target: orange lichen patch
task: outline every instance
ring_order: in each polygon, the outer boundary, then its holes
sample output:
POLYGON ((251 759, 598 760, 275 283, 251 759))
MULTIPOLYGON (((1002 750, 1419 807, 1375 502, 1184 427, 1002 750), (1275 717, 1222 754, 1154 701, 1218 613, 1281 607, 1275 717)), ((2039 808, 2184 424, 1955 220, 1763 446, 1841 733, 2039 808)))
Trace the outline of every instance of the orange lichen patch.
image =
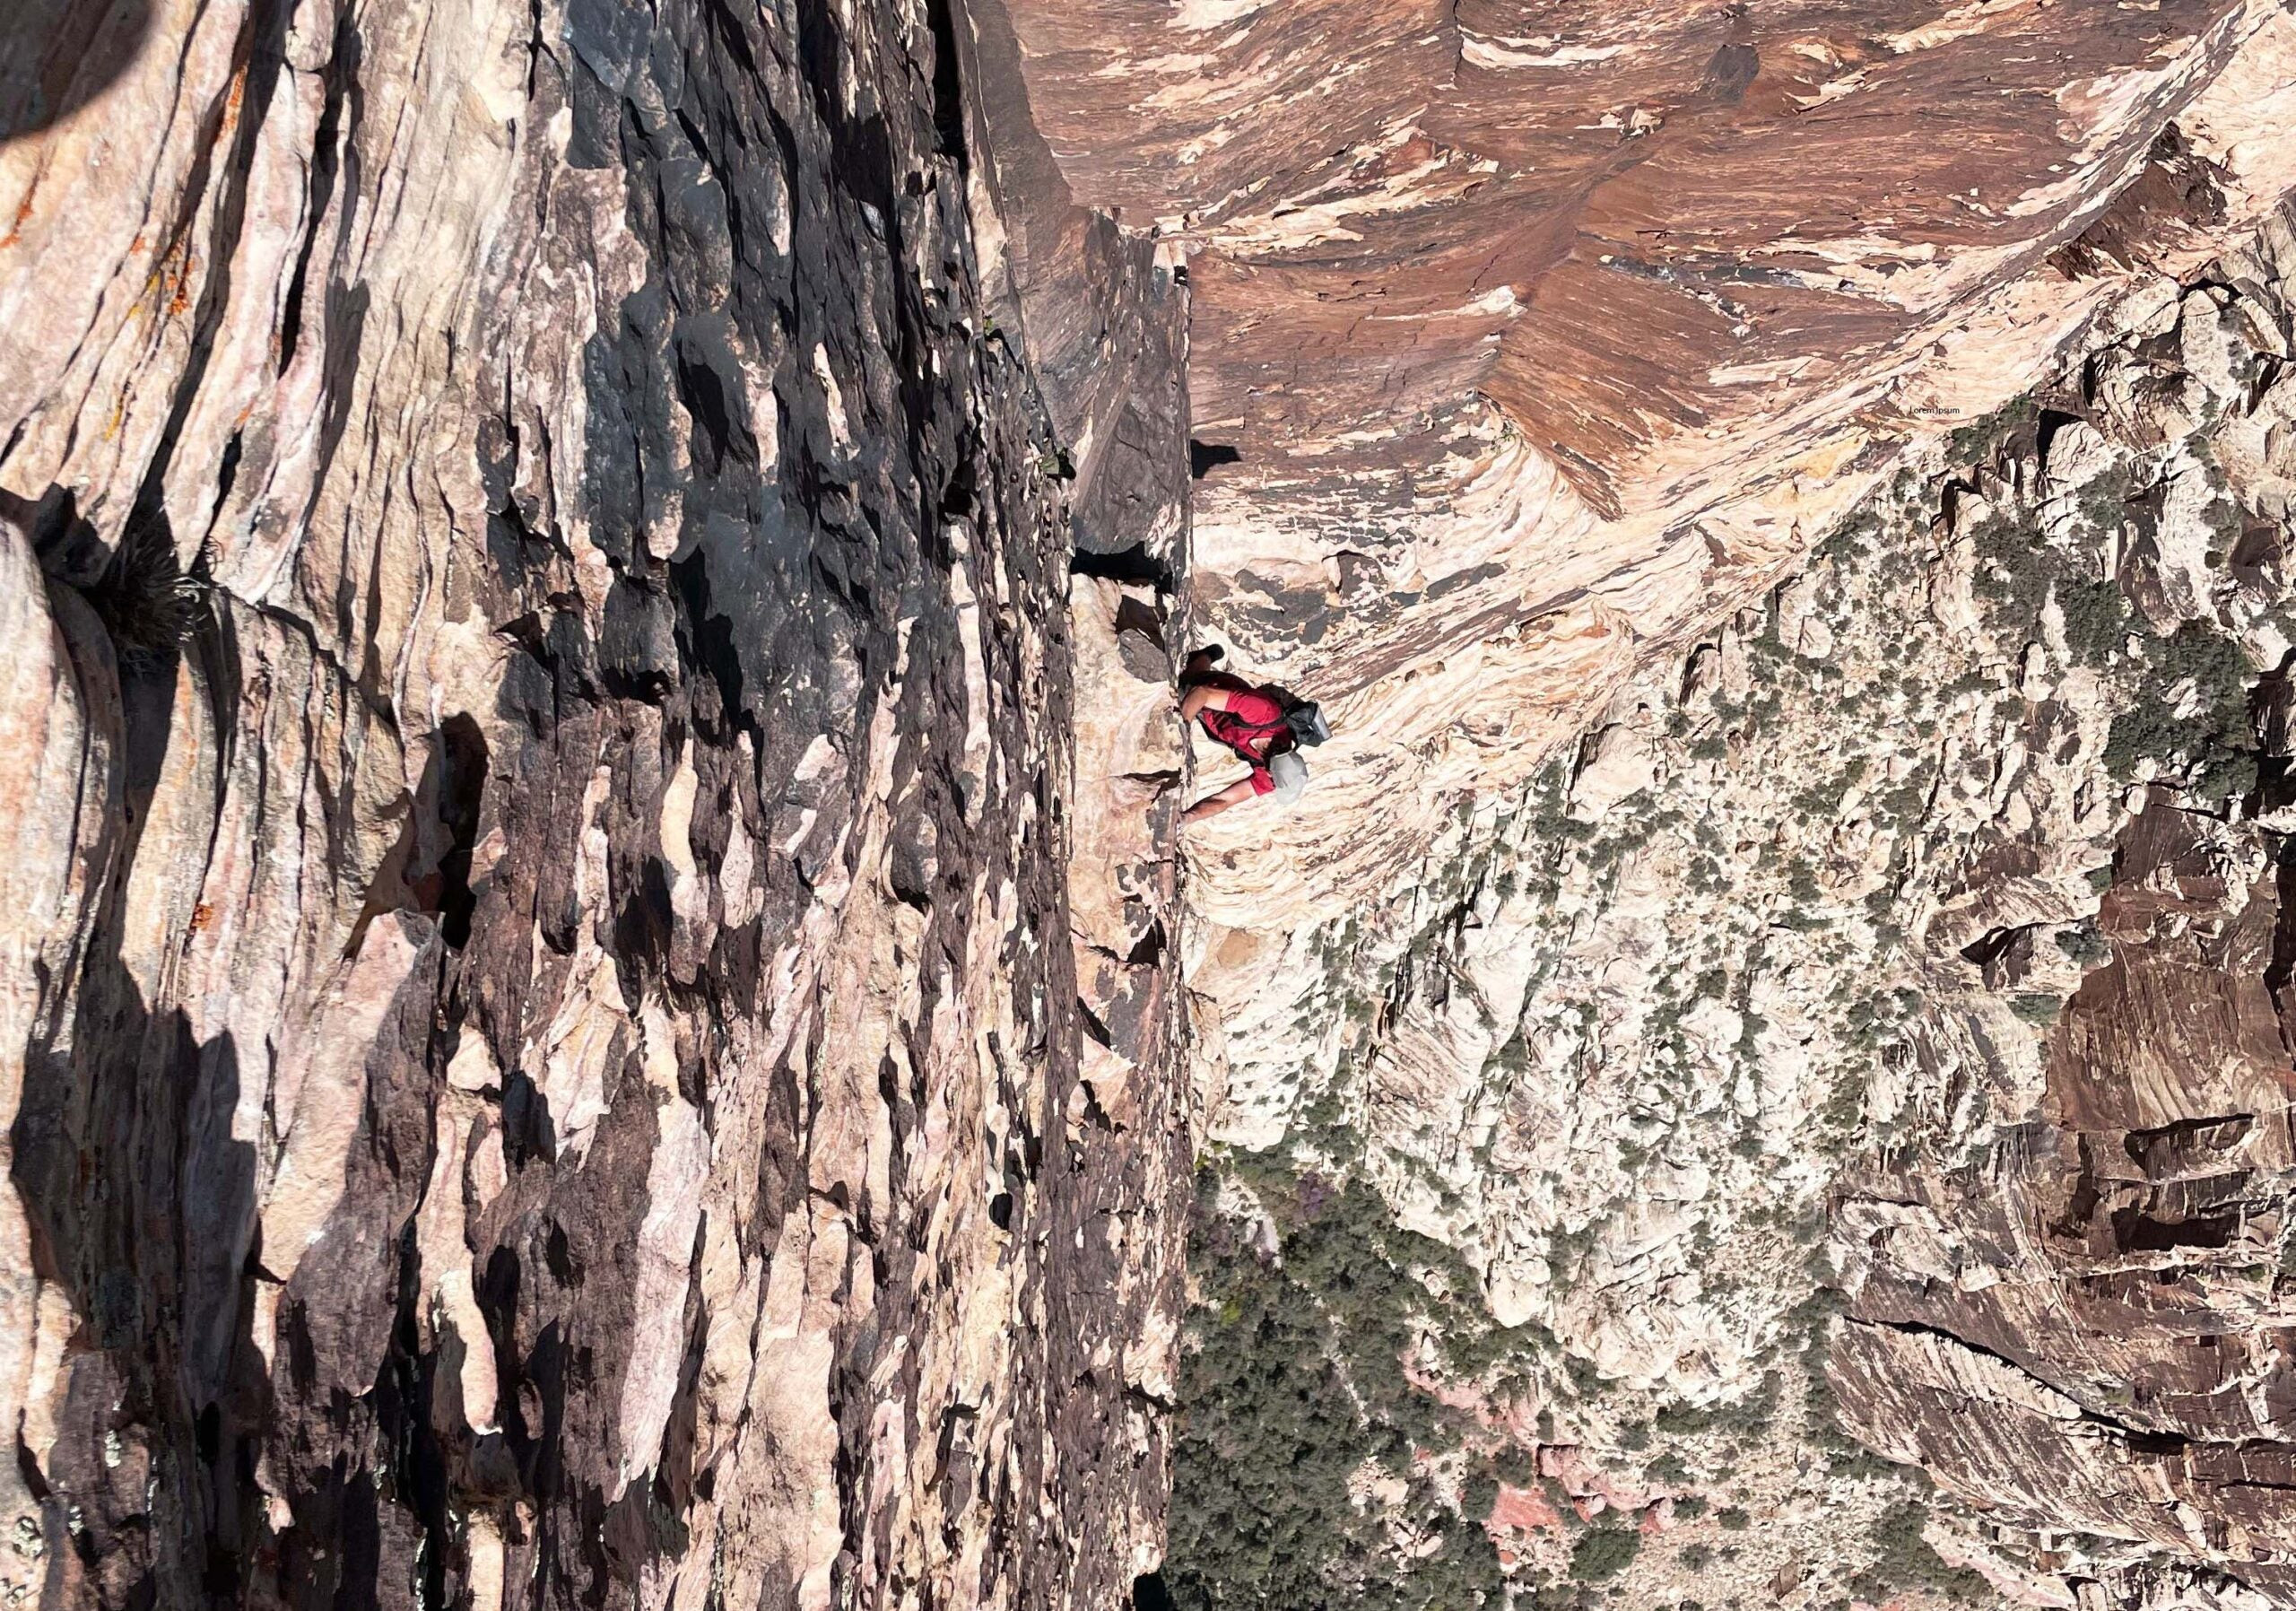
POLYGON ((0 249, 4 249, 14 245, 20 240, 22 229, 32 214, 34 197, 38 189, 39 177, 36 173, 32 185, 28 189, 13 217, 8 232, 0 238, 0 249))
POLYGON ((156 261, 146 282, 146 293, 159 302, 168 318, 180 318, 191 308, 191 284, 195 262, 187 233, 174 239, 156 261))
POLYGON ((235 71, 227 93, 222 126, 219 134, 228 134, 235 127, 243 109, 248 74, 248 63, 242 62, 235 71))

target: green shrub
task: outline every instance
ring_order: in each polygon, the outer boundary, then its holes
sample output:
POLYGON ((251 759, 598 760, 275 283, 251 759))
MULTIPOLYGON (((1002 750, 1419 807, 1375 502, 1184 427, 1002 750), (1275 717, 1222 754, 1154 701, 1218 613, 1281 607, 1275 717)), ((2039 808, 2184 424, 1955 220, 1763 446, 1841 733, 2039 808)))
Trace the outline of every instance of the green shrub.
POLYGON ((1778 1371, 1766 1372, 1754 1391, 1740 1401, 1709 1406, 1677 1404, 1663 1406, 1653 1418, 1653 1425, 1660 1432, 1677 1436, 1691 1436, 1710 1432, 1744 1434, 1766 1432, 1775 1411, 1783 1385, 1778 1371))
POLYGON ((1865 1068, 1843 1069, 1837 1075, 1820 1115, 1822 1123, 1832 1130, 1854 1133, 1862 1120, 1869 1079, 1865 1068))
POLYGON ((1991 414, 1955 430, 1949 438, 1948 455, 1955 465, 1966 465, 1992 457, 2002 444, 2038 420, 2038 407, 2030 395, 2013 399, 1991 414))
POLYGON ((2115 466, 2089 483, 2083 490, 2076 505, 2087 525, 2101 532, 2118 529, 2127 518, 2127 504, 2134 488, 2131 469, 2126 466, 2115 466))
POLYGON ((1646 1476, 1651 1480, 1671 1486, 1683 1485, 1691 1479, 1689 1470, 1680 1456, 1668 1450, 1656 1457, 1646 1466, 1646 1476))
POLYGON ((2032 1026, 2044 1028, 2055 1023, 2062 1006, 2062 998, 2053 994, 2039 993, 2019 993, 2013 997, 2010 1004, 2013 1014, 2022 1021, 2032 1026))
POLYGON ((1631 1528, 1599 1527, 1591 1528, 1580 1537, 1573 1549, 1569 1571, 1571 1580, 1591 1583, 1608 1581, 1626 1570, 1639 1554, 1641 1533, 1631 1528))
POLYGON ((1863 1597, 1879 1603, 1909 1589, 1926 1589, 1957 1601, 1975 1601, 1988 1595, 1988 1585, 1979 1573, 1948 1565, 1921 1536, 1929 1512, 1918 1502, 1893 1506, 1874 1521, 1869 1535, 1877 1553, 1871 1565, 1852 1580, 1852 1588, 1863 1597))
POLYGON ((2244 796, 2256 787, 2257 758, 2248 708, 2249 668, 2239 644, 2206 624, 2188 622, 2167 640, 2152 640, 2146 651, 2145 681, 2111 723, 2103 760, 2109 774, 2124 780, 2133 778, 2139 761, 2150 759, 2165 765, 2188 759, 2196 792, 2208 801, 2244 796), (2195 692, 2196 710, 2187 718, 2176 715, 2177 704, 2187 682, 2195 692))
POLYGON ((2113 653, 2123 647, 2132 630, 2132 617, 2123 593, 2115 581, 2066 576, 2058 579, 2056 596, 2064 619, 2064 632, 2067 649, 2077 661, 2094 666, 2103 666, 2113 653))
MULTIPOLYGON (((1228 1171, 1248 1184, 1279 1229, 1281 1262, 1263 1261, 1239 1223, 1217 1215, 1218 1170, 1202 1171, 1189 1257, 1200 1293, 1182 1360, 1165 1581, 1176 1604, 1191 1611, 1239 1607, 1270 1611, 1341 1601, 1407 1611, 1449 1611, 1498 1599, 1503 1581, 1487 1531, 1451 1511, 1422 1481, 1406 1507, 1420 1526, 1442 1534, 1444 1544, 1429 1556, 1405 1562, 1391 1549, 1383 1516, 1357 1511, 1347 1493, 1348 1476, 1368 1459, 1405 1472, 1414 1451, 1457 1448, 1460 1415, 1411 1387, 1397 1363, 1422 1324, 1464 1325, 1455 1308, 1474 1302, 1473 1276, 1448 1249, 1395 1226, 1378 1197, 1362 1182, 1291 1171, 1275 1154, 1237 1155, 1228 1171), (1433 1299, 1418 1272, 1439 1270, 1454 1300, 1433 1299)), ((1486 1475, 1472 1480, 1465 1498, 1487 1515, 1497 1482, 1486 1475)))

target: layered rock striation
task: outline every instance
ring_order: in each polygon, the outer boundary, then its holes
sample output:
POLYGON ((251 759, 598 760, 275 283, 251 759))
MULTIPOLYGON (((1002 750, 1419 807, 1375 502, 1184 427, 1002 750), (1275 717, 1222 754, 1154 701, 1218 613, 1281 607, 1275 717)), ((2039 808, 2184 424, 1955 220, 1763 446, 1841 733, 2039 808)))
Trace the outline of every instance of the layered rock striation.
POLYGON ((1996 1593, 2034 1605, 2253 1607, 2292 1598, 2288 1343, 2290 532, 2296 20, 2266 0, 1663 8, 1012 1, 889 5, 33 1, 0 18, 0 1376, 7 1592, 48 1603, 1113 1607, 1125 1602, 1489 1604, 1515 1594, 1828 1607, 1996 1593), (1170 705, 1174 654, 1207 629, 1335 718, 1306 810, 1232 814, 1172 848, 1194 763, 1170 705), (1205 1308, 1183 1345, 1180 1241, 1193 1222, 1205 1308), (1184 1559, 1158 1571, 1174 1464, 1184 1559), (1194 1110, 1214 1164, 1188 1191, 1194 1110))
POLYGON ((2094 420, 2064 420, 2010 486, 1979 478, 1960 526, 1984 535, 2038 514, 2044 619, 2071 646, 2127 625, 2170 634, 2158 680, 2115 709, 2106 758, 2143 775, 2156 746, 2192 757, 2156 785, 2114 802, 2091 898, 2074 892, 2073 946, 2048 945, 2069 885, 2048 832, 2011 835, 1972 866, 1946 935, 1990 986, 2032 1008, 2039 1032, 1996 1040, 1951 1010, 1918 1021, 1890 1061, 1905 1089, 1936 1091, 1926 1124, 1836 1188, 1838 1232, 1853 1302, 1831 1363, 1849 1424, 1884 1453, 1924 1466, 2065 1579, 2060 1604, 2088 1578, 2119 1594, 2163 1591, 2158 1562, 2185 1562, 2199 1581, 2221 1572, 2277 1603, 2296 1592, 2285 1562, 2296 1504, 2287 1396, 2291 1167, 2285 1143, 2296 1061, 2286 1022, 2290 479, 2287 224, 2266 233, 2268 257, 2233 257, 2148 341, 2092 355, 2069 396, 2092 405, 2094 420), (2089 566, 2116 579, 2134 610, 2050 564, 2049 550, 2082 552, 2071 496, 2086 487, 2090 510, 2126 497, 2135 521, 2089 566), (2119 444, 2188 472, 2127 477, 2119 444))
POLYGON ((2251 229, 2295 181, 2296 26, 2277 4, 2213 3, 2101 8, 2038 4, 1401 5, 1345 14, 1299 4, 1021 4, 1013 7, 1032 106, 1073 192, 1185 250, 1195 304, 1196 595, 1204 620, 1270 675, 1325 701, 1337 720, 1314 813, 1267 825, 1212 824, 1195 868, 1203 939, 1193 987, 1218 1002, 1230 1067, 1247 1104, 1224 1132, 1264 1142, 1266 1093, 1301 1072, 1289 1024, 1314 997, 1309 935, 1405 921, 1417 867, 1452 859, 1454 814, 1518 789, 1636 674, 1760 597, 1917 447, 2024 392, 2059 349, 2109 342, 2167 277, 2184 278, 2251 229))
MULTIPOLYGON (((1410 898, 1406 943, 1385 941, 1375 916, 1309 952, 1334 1010, 1297 1021, 1318 1055, 1272 1118, 1281 1145, 1226 1154, 1204 1245, 1273 1244, 1330 1318, 1333 1353, 1361 1380, 1399 1349, 1423 1401, 1399 1408, 1373 1389, 1356 1491, 1378 1499, 1395 1549, 1449 1572, 1461 1522, 1486 1528, 1511 1581, 1569 1600, 1610 1583, 1634 1603, 1921 1604, 1982 1596, 2040 1606, 2264 1606, 2286 1599, 2285 1344, 2291 1043, 2282 1023, 2291 594, 2291 231, 2283 215, 2182 285, 2163 286, 2126 333, 2041 372, 2032 395, 1906 469, 1765 599, 1632 682, 1527 789, 1464 815, 1410 898), (1354 1313, 1322 1247, 1342 1234, 1395 1273, 1387 1315, 1354 1313), (1396 1223, 1369 1231, 1333 1216, 1336 1180, 1371 1180, 1396 1223)), ((1199 1535, 1200 1424, 1283 1421, 1257 1383, 1210 1359, 1235 1354, 1227 1302, 1197 1319, 1214 1415, 1188 1417, 1177 1511, 1199 1535)), ((1333 1571, 1352 1570, 1352 1537, 1324 1546, 1333 1571)))
POLYGON ((0 1197, 0 1409, 18 1451, 0 1480, 9 1596, 51 1605, 1110 1606, 1157 1557, 1185 1182, 1170 806, 1133 775, 1169 768, 1170 587, 1184 568, 1185 296, 1145 247, 1109 235, 1064 292, 1135 332, 1055 373, 1030 357, 980 144, 995 82, 969 79, 951 8, 248 4, 13 7, 0 28, 0 1093, 9 1187, 0 1197), (1074 551, 1147 547, 1167 590, 1070 577, 1074 551))

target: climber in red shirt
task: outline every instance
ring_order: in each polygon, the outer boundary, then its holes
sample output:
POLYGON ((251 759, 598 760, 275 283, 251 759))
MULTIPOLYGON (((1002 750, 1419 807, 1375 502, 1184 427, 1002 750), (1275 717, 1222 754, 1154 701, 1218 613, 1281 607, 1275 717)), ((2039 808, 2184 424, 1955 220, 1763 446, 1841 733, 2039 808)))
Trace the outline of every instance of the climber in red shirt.
MULTIPOLYGON (((1309 770, 1297 752, 1300 738, 1291 710, 1274 692, 1212 667, 1222 651, 1213 647, 1191 653, 1182 673, 1180 710, 1183 721, 1197 721, 1210 736, 1233 752, 1251 767, 1248 776, 1186 808, 1183 822, 1201 820, 1260 796, 1274 793, 1282 804, 1296 801, 1306 784, 1309 770)), ((1320 717, 1315 717, 1314 729, 1321 730, 1320 717)))

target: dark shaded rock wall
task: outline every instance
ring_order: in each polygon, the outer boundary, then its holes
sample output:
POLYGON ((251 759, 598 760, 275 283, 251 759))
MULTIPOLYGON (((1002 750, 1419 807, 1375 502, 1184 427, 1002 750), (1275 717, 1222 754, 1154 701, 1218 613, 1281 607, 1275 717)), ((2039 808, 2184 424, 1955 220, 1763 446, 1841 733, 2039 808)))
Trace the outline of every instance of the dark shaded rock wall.
MULTIPOLYGON (((1109 440, 1135 455, 1082 454, 1019 346, 982 314, 955 20, 943 7, 247 3, 134 20, 67 1, 18 12, 10 49, 42 50, 38 83, 0 78, 0 1405, 18 1441, 1 1493, 9 1590, 49 1605, 1110 1605, 1154 1563, 1184 1188, 1177 1022, 1167 1008, 1125 1020, 1130 1100, 1083 1086, 1071 877, 1171 893, 1167 838, 1144 828, 1118 864, 1077 857, 1107 779, 1076 771, 1077 639, 1113 644, 1117 623, 1068 605, 1073 526, 1137 546, 1153 532, 1168 585, 1185 562, 1176 400, 1109 440)), ((1136 334, 1126 384, 1178 399, 1182 297, 1144 256, 1084 291, 1136 334)), ((1162 678, 1162 597, 1141 589, 1142 674, 1162 678)), ((1133 992, 1174 1000, 1154 947, 1128 954, 1133 992)))

